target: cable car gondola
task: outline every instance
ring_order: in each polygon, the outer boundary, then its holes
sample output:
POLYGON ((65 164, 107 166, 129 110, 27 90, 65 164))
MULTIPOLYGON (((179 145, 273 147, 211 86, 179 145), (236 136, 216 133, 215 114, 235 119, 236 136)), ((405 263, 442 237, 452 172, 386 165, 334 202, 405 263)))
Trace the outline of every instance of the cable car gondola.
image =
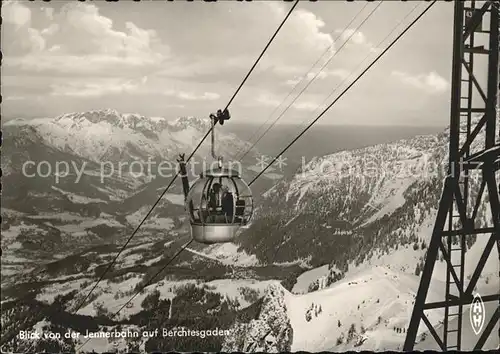
POLYGON ((183 190, 185 198, 185 206, 190 218, 191 236, 195 241, 206 244, 224 243, 234 241, 238 230, 249 223, 253 215, 253 202, 252 193, 249 186, 241 177, 238 171, 222 166, 222 157, 217 157, 215 153, 215 142, 214 131, 217 123, 223 125, 224 121, 230 118, 227 108, 224 112, 218 111, 216 115, 210 114, 212 126, 212 145, 211 149, 213 158, 217 160, 219 166, 205 170, 190 188, 183 153, 178 160, 183 186, 183 190))

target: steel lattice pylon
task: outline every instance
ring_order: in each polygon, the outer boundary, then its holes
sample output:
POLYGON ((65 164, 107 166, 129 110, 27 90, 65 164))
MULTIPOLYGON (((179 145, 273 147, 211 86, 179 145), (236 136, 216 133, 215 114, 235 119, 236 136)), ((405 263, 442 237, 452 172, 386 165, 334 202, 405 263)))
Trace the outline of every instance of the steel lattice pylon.
MULTIPOLYGON (((499 67, 499 1, 486 1, 479 5, 474 1, 455 1, 454 22, 449 155, 449 169, 446 177, 434 227, 429 245, 418 291, 404 346, 404 351, 411 351, 416 343, 418 328, 422 319, 442 351, 462 349, 463 307, 472 303, 474 290, 495 242, 500 256, 500 207, 497 174, 500 164, 500 134, 497 130, 497 111, 499 67), (447 268, 444 302, 427 302, 427 296, 439 250, 447 268), (468 237, 489 238, 467 286, 464 277, 464 265, 468 237), (440 335, 423 311, 431 309, 444 309, 444 320, 440 335), (480 73, 487 78, 485 86, 479 83, 474 61, 487 57, 487 72, 480 73), (489 225, 479 225, 477 218, 479 207, 490 207, 492 217, 489 225), (472 192, 471 185, 474 172, 478 176, 479 190, 472 192)), ((481 349, 498 321, 500 312, 498 308, 480 333, 474 349, 481 349)), ((500 288, 496 294, 481 294, 483 302, 499 301, 500 288)))

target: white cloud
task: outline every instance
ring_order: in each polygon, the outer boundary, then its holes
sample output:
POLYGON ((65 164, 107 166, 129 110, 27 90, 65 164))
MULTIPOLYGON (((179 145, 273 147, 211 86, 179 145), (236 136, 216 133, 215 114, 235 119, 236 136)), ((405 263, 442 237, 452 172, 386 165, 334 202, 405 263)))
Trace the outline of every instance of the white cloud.
MULTIPOLYGON (((247 54, 251 51, 257 53, 262 49, 263 43, 258 39, 250 44, 237 41, 235 46, 241 45, 241 50, 233 48, 229 56, 226 49, 218 48, 219 43, 224 45, 235 38, 234 31, 222 31, 214 36, 221 39, 213 42, 214 55, 184 58, 181 52, 170 58, 170 49, 161 42, 156 31, 140 28, 132 22, 125 22, 125 29, 117 29, 112 19, 102 15, 97 5, 86 3, 68 3, 56 10, 48 6, 29 8, 18 1, 11 1, 10 23, 22 28, 24 32, 19 39, 9 27, 6 31, 7 35, 4 43, 6 71, 9 75, 28 75, 48 77, 58 77, 77 78, 77 83, 67 84, 48 82, 47 86, 52 87, 54 95, 87 97, 126 92, 136 89, 135 84, 127 84, 131 80, 145 80, 142 85, 146 84, 147 77, 169 76, 205 82, 215 80, 233 82, 244 75, 255 59, 247 54), (95 82, 94 77, 121 78, 105 82, 95 82), (80 84, 79 78, 92 77, 89 82, 80 84)), ((322 32, 325 22, 311 12, 297 8, 293 13, 254 73, 254 78, 261 72, 290 76, 303 74, 302 70, 316 55, 323 54, 326 48, 334 46, 331 34, 322 32)), ((288 12, 289 4, 274 2, 254 3, 250 8, 251 14, 235 3, 237 21, 244 28, 250 22, 254 31, 252 38, 268 38, 288 12), (259 14, 263 24, 255 27, 255 14, 259 14)), ((192 94, 190 89, 182 91, 176 89, 173 97, 184 100, 217 100, 220 95, 210 92, 192 94)), ((153 92, 158 93, 165 90, 156 88, 153 92)), ((320 80, 326 74, 320 73, 320 80)))
POLYGON ((24 100, 27 98, 23 96, 7 96, 3 99, 6 101, 15 101, 24 100))
POLYGON ((31 11, 27 7, 16 1, 6 1, 2 6, 2 17, 6 24, 11 24, 18 28, 25 26, 29 26, 31 22, 31 11))
POLYGON ((52 91, 50 95, 55 96, 85 97, 98 97, 112 94, 133 93, 139 89, 139 84, 131 81, 125 81, 117 79, 108 79, 106 80, 101 80, 97 82, 91 82, 87 81, 83 82, 78 82, 72 81, 61 84, 52 84, 51 87, 52 91))
POLYGON ((208 92, 204 92, 203 94, 199 95, 189 92, 181 91, 175 93, 175 96, 181 99, 186 100, 207 100, 211 101, 212 100, 216 100, 220 98, 220 95, 216 93, 208 92))
POLYGON ((141 29, 131 22, 125 22, 126 31, 122 32, 114 29, 112 20, 99 14, 98 8, 92 4, 72 3, 65 5, 63 9, 55 16, 55 20, 60 24, 61 31, 56 31, 56 40, 61 43, 61 53, 70 54, 91 55, 99 54, 113 56, 130 56, 139 57, 144 59, 148 56, 152 54, 157 57, 158 55, 152 51, 151 46, 157 39, 156 31, 141 29))
MULTIPOLYGON (((216 6, 220 10, 214 10, 213 17, 218 19, 226 8, 231 15, 229 19, 224 12, 223 22, 217 23, 213 19, 207 20, 210 24, 211 35, 196 33, 192 33, 192 37, 180 45, 189 55, 185 56, 177 52, 175 57, 169 59, 168 65, 164 65, 158 75, 180 78, 198 79, 203 80, 209 77, 214 80, 232 82, 242 79, 252 65, 277 27, 283 20, 289 10, 291 4, 269 1, 271 2, 254 2, 245 6, 236 3, 224 2, 216 6), (192 39, 192 46, 184 45, 192 39), (246 40, 241 40, 241 36, 248 36, 246 40), (225 26, 230 26, 231 30, 227 30, 225 26)), ((260 61, 253 74, 252 78, 262 72, 286 76, 301 75, 301 71, 333 44, 333 39, 330 33, 323 32, 325 22, 311 12, 297 8, 293 12, 260 61)), ((200 29, 208 25, 200 21, 200 29)))
MULTIPOLYGON (((255 103, 262 106, 277 107, 283 102, 272 95, 273 94, 268 93, 266 94, 261 94, 255 99, 255 103)), ((318 108, 318 104, 314 102, 308 101, 299 102, 301 101, 293 103, 292 107, 298 110, 313 111, 318 108)), ((288 103, 283 106, 287 108, 288 103)))
POLYGON ((273 98, 272 98, 270 94, 261 94, 256 98, 255 102, 261 105, 266 106, 276 107, 280 105, 281 101, 277 99, 273 98))
POLYGON ((49 26, 50 27, 45 28, 41 31, 41 35, 48 36, 50 36, 54 34, 58 31, 59 31, 60 27, 57 23, 54 23, 49 26))
POLYGON ((293 104, 294 109, 309 111, 313 111, 317 110, 319 105, 313 102, 297 102, 293 104))
MULTIPOLYGON (((351 29, 347 29, 343 30, 337 30, 333 32, 341 35, 337 37, 338 47, 337 52, 332 48, 336 47, 331 43, 331 50, 323 54, 330 54, 322 57, 318 62, 321 66, 330 64, 336 60, 345 60, 347 51, 347 57, 354 56, 358 56, 359 49, 366 51, 367 48, 369 52, 374 53, 380 51, 375 45, 368 41, 367 37, 362 32, 351 29), (353 48, 356 52, 351 52, 353 48), (338 57, 339 59, 334 59, 338 57)), ((321 79, 325 79, 329 77, 337 77, 341 79, 345 79, 351 74, 347 70, 341 69, 327 70, 326 68, 318 74, 315 80, 321 79)), ((296 74, 300 73, 298 72, 308 70, 303 67, 299 67, 289 67, 285 70, 281 68, 275 72, 282 74, 291 73, 296 74)), ((291 79, 286 82, 287 85, 296 85, 304 75, 303 72, 291 79)), ((318 72, 319 68, 307 74, 307 80, 312 80, 318 72)))
POLYGON ((352 44, 363 47, 367 49, 373 53, 377 53, 381 51, 376 45, 369 41, 367 37, 363 32, 352 29, 345 29, 343 30, 339 29, 334 32, 341 35, 339 39, 344 42, 339 46, 343 46, 348 47, 354 45, 352 44))
MULTIPOLYGON (((218 26, 214 28, 213 37, 218 40, 208 40, 209 44, 203 43, 204 52, 208 53, 201 59, 195 61, 191 58, 176 59, 162 70, 161 74, 166 76, 181 77, 215 76, 220 74, 221 80, 229 76, 242 78, 252 65, 271 35, 282 21, 290 8, 290 4, 269 1, 271 2, 254 2, 249 6, 243 7, 238 4, 231 5, 231 23, 238 24, 231 31, 223 30, 218 26), (248 41, 235 40, 236 33, 242 31, 251 36, 252 40, 248 41), (229 50, 227 43, 231 43, 229 50)), ((310 65, 312 60, 325 53, 326 48, 333 47, 333 39, 330 33, 325 33, 321 30, 325 25, 324 21, 311 12, 301 9, 295 9, 260 61, 252 76, 264 71, 278 75, 287 76, 302 74, 306 65, 310 65)))
POLYGON ((353 29, 347 29, 345 30, 337 30, 334 32, 338 33, 342 33, 341 37, 340 39, 344 41, 348 40, 356 44, 363 44, 367 43, 367 40, 365 35, 360 31, 356 31, 353 29))
POLYGON ((98 8, 94 4, 80 3, 66 3, 57 13, 51 8, 40 9, 39 13, 45 16, 46 28, 41 25, 34 27, 31 20, 32 10, 18 2, 12 2, 8 3, 8 11, 4 16, 6 23, 16 26, 4 29, 6 39, 3 44, 3 48, 6 52, 5 63, 9 68, 34 72, 49 71, 68 74, 93 74, 104 73, 112 71, 118 73, 133 68, 157 65, 168 56, 168 47, 162 44, 155 31, 140 28, 131 22, 126 22, 124 32, 114 29, 113 22, 110 18, 100 15, 98 8))
MULTIPOLYGON (((265 56, 259 64, 259 70, 266 67, 270 69, 276 74, 285 75, 289 74, 296 75, 303 71, 305 66, 310 66, 313 60, 324 54, 327 49, 334 50, 334 41, 331 34, 324 31, 325 23, 320 17, 313 13, 304 9, 296 8, 292 13, 267 51, 265 56)), ((247 22, 252 30, 252 38, 260 38, 260 43, 252 40, 252 48, 243 51, 246 53, 253 52, 252 59, 262 50, 267 40, 288 13, 291 4, 275 1, 255 2, 247 8, 255 10, 250 12, 245 8, 241 16, 245 18, 242 22, 242 29, 247 22), (262 18, 261 25, 255 26, 256 18, 262 18)), ((248 47, 247 41, 240 44, 248 47)))
MULTIPOLYGON (((167 106, 170 114, 205 114, 231 96, 293 4, 282 2, 254 2, 244 5, 235 2, 223 1, 208 7, 204 3, 189 4, 199 8, 185 17, 184 5, 159 2, 139 5, 140 13, 131 13, 100 2, 29 3, 20 0, 4 3, 2 43, 4 58, 3 76, 6 107, 9 114, 34 115, 56 115, 64 112, 110 106, 122 111, 139 111, 144 114, 163 115, 167 106)), ((312 6, 299 4, 256 67, 232 104, 233 116, 253 116, 257 122, 275 109, 319 57, 331 48, 306 78, 308 83, 322 65, 334 54, 338 54, 297 101, 282 121, 298 119, 311 114, 319 102, 353 71, 357 72, 361 61, 375 49, 370 41, 378 42, 402 11, 397 7, 387 9, 375 22, 357 31, 354 26, 343 34, 342 38, 334 42, 341 32, 334 29, 342 28, 356 10, 343 11, 344 4, 331 1, 312 6), (337 50, 351 34, 351 40, 339 54, 337 50)), ((408 100, 423 110, 435 109, 430 105, 447 98, 441 95, 420 95, 421 103, 415 103, 414 90, 418 88, 440 93, 447 85, 446 80, 430 70, 445 74, 449 65, 440 49, 449 47, 447 38, 438 31, 424 26, 424 31, 441 34, 434 36, 415 35, 411 41, 404 41, 371 71, 373 79, 361 80, 354 89, 361 94, 347 95, 335 106, 347 120, 358 113, 365 121, 374 110, 388 122, 407 107, 408 100), (395 109, 389 102, 394 100, 394 89, 398 90, 398 114, 392 113, 395 109), (359 103, 361 96, 364 105, 353 112, 352 107, 359 103), (408 55, 405 65, 400 66, 403 53, 408 55), (379 110, 381 106, 390 108, 383 112, 379 110), (411 87, 401 92, 402 85, 411 87), (390 75, 395 68, 400 71, 390 75)), ((283 108, 297 95, 296 91, 282 104, 283 108)), ((428 20, 440 29, 444 21, 428 20)))
POLYGON ((2 50, 4 54, 4 61, 7 65, 9 62, 9 55, 18 53, 35 52, 39 52, 44 50, 46 46, 45 39, 40 31, 31 27, 32 19, 32 14, 30 9, 19 2, 15 1, 6 1, 2 7, 2 14, 4 25, 2 29, 3 35, 2 37, 3 41, 2 50), (12 38, 12 42, 7 39, 9 34, 12 38))
POLYGON ((335 70, 330 70, 328 73, 329 76, 334 76, 338 77, 342 79, 346 79, 347 78, 351 75, 351 71, 344 69, 333 69, 335 70))
MULTIPOLYGON (((325 26, 325 22, 314 14, 306 10, 298 9, 292 14, 287 28, 282 35, 286 42, 291 45, 298 45, 297 51, 302 50, 306 50, 306 54, 323 53, 328 47, 333 45, 334 41, 331 34, 322 32, 322 28, 325 26)), ((279 3, 275 2, 269 2, 269 5, 273 7, 277 7, 279 3)), ((284 11, 278 11, 281 19, 284 15, 284 11)))
MULTIPOLYGON (((314 81, 319 80, 325 79, 331 77, 336 77, 342 79, 346 79, 350 74, 349 70, 343 69, 335 69, 333 70, 325 70, 318 72, 318 70, 308 73, 305 78, 306 82, 310 81, 314 79, 314 81)), ((287 81, 286 82, 287 85, 294 86, 302 80, 304 75, 287 81)))
POLYGON ((399 71, 394 71, 390 74, 395 77, 405 84, 433 93, 440 93, 444 92, 448 89, 449 85, 448 81, 435 72, 433 71, 427 74, 413 75, 405 72, 399 71))
MULTIPOLYGON (((56 83, 50 85, 52 96, 85 97, 102 97, 108 95, 131 94, 144 96, 147 95, 162 95, 185 101, 212 101, 220 98, 219 94, 211 92, 205 92, 201 94, 177 89, 164 90, 161 86, 148 85, 148 77, 143 77, 137 80, 128 80, 117 78, 104 78, 82 79, 67 81, 60 80, 56 83)), ((173 106, 177 107, 181 105, 176 103, 172 103, 173 106)))
POLYGON ((54 13, 54 9, 49 7, 50 8, 45 8, 41 7, 43 8, 41 9, 50 20, 53 20, 54 13))
POLYGON ((185 79, 201 79, 201 82, 208 77, 218 80, 222 80, 226 79, 229 73, 239 76, 243 76, 253 64, 254 59, 247 56, 240 56, 235 54, 222 59, 219 57, 206 57, 201 60, 197 59, 181 57, 174 57, 163 67, 154 74, 158 77, 167 77, 184 80, 185 79))

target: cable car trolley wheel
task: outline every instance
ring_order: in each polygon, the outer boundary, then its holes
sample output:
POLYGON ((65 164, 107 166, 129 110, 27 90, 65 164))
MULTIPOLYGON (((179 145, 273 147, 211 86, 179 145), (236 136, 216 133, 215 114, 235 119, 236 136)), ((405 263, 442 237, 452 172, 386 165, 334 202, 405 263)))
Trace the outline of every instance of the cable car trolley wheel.
POLYGON ((253 197, 249 186, 240 176, 238 171, 220 166, 207 170, 194 182, 189 190, 186 200, 186 208, 189 212, 190 219, 191 235, 193 239, 200 243, 209 244, 232 242, 236 237, 238 230, 249 223, 253 215, 253 197))

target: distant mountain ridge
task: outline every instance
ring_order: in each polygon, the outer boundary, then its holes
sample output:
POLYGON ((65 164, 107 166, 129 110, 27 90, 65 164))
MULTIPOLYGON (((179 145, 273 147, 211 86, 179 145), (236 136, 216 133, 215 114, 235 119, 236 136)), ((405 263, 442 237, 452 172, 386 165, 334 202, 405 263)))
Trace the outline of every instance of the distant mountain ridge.
MULTIPOLYGON (((34 119, 30 120, 18 119, 11 120, 2 125, 6 128, 17 126, 33 126, 47 144, 62 151, 69 152, 84 158, 97 162, 105 161, 124 162, 140 161, 150 159, 169 159, 173 161, 178 153, 191 152, 211 126, 210 120, 193 117, 181 117, 171 120, 159 117, 147 117, 137 114, 123 114, 112 109, 100 110, 64 114, 53 119, 34 119)), ((234 135, 225 133, 221 130, 218 143, 223 151, 226 143, 241 150, 249 149, 250 145, 242 141, 234 135)), ((209 139, 200 149, 198 156, 207 156, 209 152, 209 139)), ((231 156, 231 150, 225 154, 231 156)))

